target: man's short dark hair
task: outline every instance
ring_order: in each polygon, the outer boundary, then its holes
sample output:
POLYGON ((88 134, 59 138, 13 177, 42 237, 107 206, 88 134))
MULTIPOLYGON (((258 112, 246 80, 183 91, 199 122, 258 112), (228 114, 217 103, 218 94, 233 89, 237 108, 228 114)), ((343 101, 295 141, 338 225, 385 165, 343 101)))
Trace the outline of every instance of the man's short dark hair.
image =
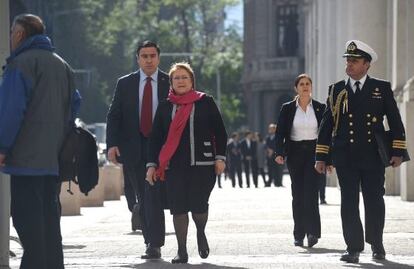
POLYGON ((46 27, 45 26, 42 19, 39 16, 31 14, 20 14, 15 17, 13 21, 13 24, 19 24, 24 30, 25 34, 25 38, 28 38, 32 36, 37 35, 45 34, 46 27))
POLYGON ((136 51, 136 54, 139 55, 140 50, 143 48, 152 47, 156 48, 158 55, 159 57, 160 53, 160 49, 158 45, 156 43, 149 40, 145 40, 147 41, 144 41, 138 44, 138 47, 136 51))

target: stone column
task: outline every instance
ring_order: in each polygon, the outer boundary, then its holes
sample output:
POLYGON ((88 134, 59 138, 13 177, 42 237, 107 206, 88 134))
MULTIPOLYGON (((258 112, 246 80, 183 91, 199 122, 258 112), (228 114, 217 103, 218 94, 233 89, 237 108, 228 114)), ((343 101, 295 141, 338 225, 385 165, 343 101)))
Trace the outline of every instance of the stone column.
POLYGON ((406 132, 406 136, 408 151, 411 155, 412 161, 407 162, 402 164, 400 169, 401 189, 401 196, 402 200, 409 201, 414 201, 414 142, 413 144, 414 138, 414 77, 412 77, 406 84, 403 89, 404 93, 404 102, 400 105, 400 110, 402 117, 402 119, 405 124, 406 132))
MULTIPOLYGON (((9 240, 10 230, 9 226, 10 220, 10 185, 9 176, 3 175, 5 174, 0 174, 0 268, 9 268, 9 240)), ((8 57, 9 53, 9 1, 5 0, 0 0, 0 66, 4 65, 6 57, 8 57)), ((0 78, 0 84, 1 82, 1 76, 0 78)), ((2 74, 1 70, 0 74, 2 74)))

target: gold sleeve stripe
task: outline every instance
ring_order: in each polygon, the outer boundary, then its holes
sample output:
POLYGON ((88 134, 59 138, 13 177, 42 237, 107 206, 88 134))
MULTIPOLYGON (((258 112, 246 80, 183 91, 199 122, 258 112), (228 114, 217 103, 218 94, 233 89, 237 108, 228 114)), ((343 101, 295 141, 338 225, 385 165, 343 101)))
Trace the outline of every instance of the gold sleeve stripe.
POLYGON ((329 149, 329 146, 325 145, 323 145, 317 144, 316 147, 319 148, 324 148, 329 149))
POLYGON ((316 149, 316 153, 320 153, 327 154, 330 152, 327 150, 316 149))
POLYGON ((397 142, 406 143, 406 140, 393 140, 393 142, 397 142))
POLYGON ((399 142, 393 141, 393 145, 394 144, 406 145, 406 142, 399 142))
POLYGON ((407 149, 407 147, 405 146, 397 146, 393 145, 392 148, 399 149, 407 149))

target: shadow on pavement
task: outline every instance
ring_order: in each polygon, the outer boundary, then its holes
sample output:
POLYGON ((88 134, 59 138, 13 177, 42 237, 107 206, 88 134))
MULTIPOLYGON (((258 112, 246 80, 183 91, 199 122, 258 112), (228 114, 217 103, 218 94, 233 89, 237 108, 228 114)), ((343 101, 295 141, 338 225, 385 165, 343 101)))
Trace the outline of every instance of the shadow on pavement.
POLYGON ((86 247, 85 245, 63 245, 63 249, 65 250, 70 249, 82 249, 86 247))
POLYGON ((376 264, 369 263, 365 263, 353 264, 346 263, 345 262, 344 267, 351 268, 372 269, 385 269, 383 268, 392 269, 414 269, 414 266, 412 266, 391 261, 387 260, 383 260, 385 261, 377 262, 376 263, 376 264))
POLYGON ((327 253, 341 253, 341 255, 344 251, 345 250, 334 249, 324 248, 320 248, 314 247, 312 248, 306 247, 301 248, 305 251, 298 252, 301 254, 305 254, 312 253, 316 254, 327 253))
POLYGON ((144 269, 158 268, 156 269, 165 268, 178 268, 205 269, 246 269, 248 268, 242 267, 222 266, 209 263, 193 264, 191 264, 191 260, 190 259, 190 263, 184 264, 173 264, 165 260, 152 260, 154 261, 149 261, 139 264, 124 265, 120 267, 123 268, 135 268, 144 269))

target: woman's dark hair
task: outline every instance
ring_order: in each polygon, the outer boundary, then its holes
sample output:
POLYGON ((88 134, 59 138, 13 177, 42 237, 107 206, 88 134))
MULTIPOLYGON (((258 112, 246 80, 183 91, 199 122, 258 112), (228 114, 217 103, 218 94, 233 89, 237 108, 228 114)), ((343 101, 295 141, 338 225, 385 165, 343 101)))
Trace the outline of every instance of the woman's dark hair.
POLYGON ((138 47, 136 51, 136 54, 139 55, 140 50, 143 48, 153 47, 156 48, 158 55, 159 57, 160 53, 160 49, 158 45, 157 44, 157 43, 147 40, 144 41, 138 44, 138 47))
POLYGON ((304 73, 299 75, 298 75, 295 80, 294 83, 294 84, 296 88, 298 84, 301 79, 305 78, 309 79, 309 80, 311 83, 312 85, 312 80, 310 76, 308 74, 304 73))
POLYGON ((25 38, 28 38, 32 36, 41 34, 45 34, 46 27, 45 26, 42 19, 38 16, 31 14, 20 14, 15 17, 13 21, 13 24, 17 24, 21 26, 24 30, 25 34, 25 38))

